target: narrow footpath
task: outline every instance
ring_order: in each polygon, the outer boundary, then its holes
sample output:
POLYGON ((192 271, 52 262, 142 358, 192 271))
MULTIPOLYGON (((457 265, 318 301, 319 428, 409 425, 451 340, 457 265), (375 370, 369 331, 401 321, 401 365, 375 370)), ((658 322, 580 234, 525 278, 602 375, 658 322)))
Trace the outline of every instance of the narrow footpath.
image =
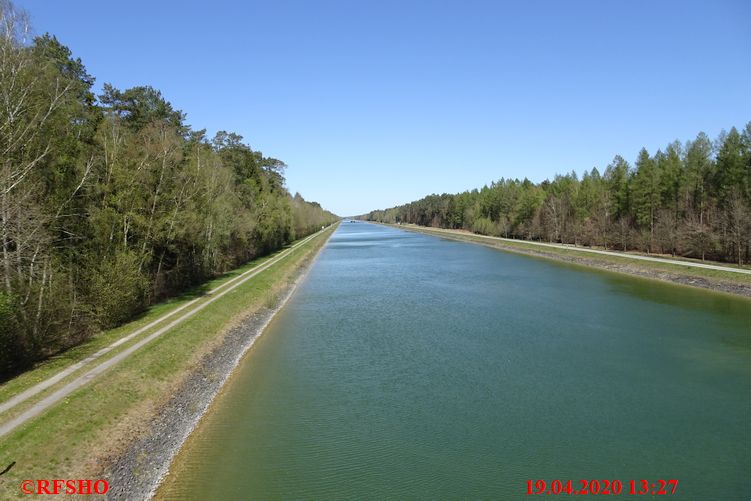
POLYGON ((238 287, 286 257, 295 249, 319 235, 324 230, 320 230, 281 252, 273 258, 220 285, 203 296, 193 300, 169 312, 145 326, 123 337, 106 347, 0 404, 0 414, 12 409, 23 402, 49 388, 77 371, 93 365, 95 366, 37 402, 20 414, 0 425, 0 438, 19 426, 36 417, 74 391, 88 383, 104 372, 121 362, 139 349, 199 312, 207 306, 238 287), (185 309, 190 310, 121 352, 97 365, 96 361, 116 348, 185 309), (191 310, 196 303, 200 303, 191 310))

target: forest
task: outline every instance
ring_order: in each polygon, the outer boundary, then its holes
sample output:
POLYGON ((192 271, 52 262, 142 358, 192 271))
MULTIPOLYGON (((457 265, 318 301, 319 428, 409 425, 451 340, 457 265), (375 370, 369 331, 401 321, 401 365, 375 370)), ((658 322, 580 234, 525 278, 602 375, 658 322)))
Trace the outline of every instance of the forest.
POLYGON ((134 317, 147 306, 287 244, 337 220, 335 215, 296 194, 292 197, 285 187, 285 163, 248 147, 240 135, 222 131, 212 137, 186 124, 186 114, 172 106, 158 90, 146 85, 123 90, 104 83, 100 95, 94 95, 94 78, 66 46, 49 34, 32 36, 26 14, 6 0, 0 0, 0 239, 3 244, 0 271, 0 377, 5 377, 134 317))
POLYGON ((713 142, 704 132, 684 143, 674 141, 652 155, 645 149, 641 149, 633 166, 617 155, 601 174, 597 167, 578 176, 574 171, 537 184, 527 179, 501 179, 481 188, 454 194, 431 195, 419 200, 389 209, 373 211, 363 217, 368 220, 391 223, 409 223, 426 226, 466 230, 485 235, 579 245, 626 251, 637 251, 745 264, 749 262, 751 247, 751 122, 740 131, 734 127, 722 132, 713 142))

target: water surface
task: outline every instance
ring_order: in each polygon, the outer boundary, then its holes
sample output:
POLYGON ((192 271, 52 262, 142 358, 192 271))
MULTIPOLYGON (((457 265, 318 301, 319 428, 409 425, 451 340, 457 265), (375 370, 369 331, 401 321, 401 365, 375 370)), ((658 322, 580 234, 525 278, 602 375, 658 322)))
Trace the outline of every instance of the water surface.
POLYGON ((722 295, 506 253, 484 247, 363 223, 343 223, 322 251, 305 281, 259 340, 177 460, 159 496, 176 499, 524 499, 528 479, 649 479, 679 479, 677 496, 686 499, 748 499, 751 494, 751 302, 722 295))

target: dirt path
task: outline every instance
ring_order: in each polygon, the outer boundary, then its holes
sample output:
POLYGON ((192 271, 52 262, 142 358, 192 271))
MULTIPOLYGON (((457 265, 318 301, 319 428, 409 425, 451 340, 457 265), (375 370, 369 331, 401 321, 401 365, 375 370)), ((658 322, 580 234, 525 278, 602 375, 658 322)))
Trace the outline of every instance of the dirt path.
POLYGON ((192 316, 223 296, 289 255, 293 250, 319 235, 322 230, 299 242, 262 264, 249 270, 217 287, 202 297, 195 299, 164 315, 152 322, 91 355, 6 401, 0 407, 0 412, 6 411, 57 383, 79 369, 92 363, 118 346, 194 304, 199 301, 203 301, 201 304, 114 356, 75 378, 12 419, 0 424, 0 437, 5 435, 17 427, 40 414, 48 408, 123 360, 142 347, 192 316))

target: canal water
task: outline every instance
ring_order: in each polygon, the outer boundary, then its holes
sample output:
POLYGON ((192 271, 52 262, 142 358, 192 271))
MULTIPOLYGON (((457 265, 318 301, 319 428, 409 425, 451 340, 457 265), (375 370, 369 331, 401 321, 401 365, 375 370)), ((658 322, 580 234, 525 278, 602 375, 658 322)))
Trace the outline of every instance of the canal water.
POLYGON ((255 345, 177 459, 157 496, 166 499, 527 499, 527 480, 572 480, 578 489, 582 479, 619 480, 624 484, 622 499, 653 498, 628 494, 629 481, 678 479, 676 494, 655 499, 751 499, 751 302, 723 295, 576 267, 365 223, 342 223, 320 254, 304 282, 255 345))

